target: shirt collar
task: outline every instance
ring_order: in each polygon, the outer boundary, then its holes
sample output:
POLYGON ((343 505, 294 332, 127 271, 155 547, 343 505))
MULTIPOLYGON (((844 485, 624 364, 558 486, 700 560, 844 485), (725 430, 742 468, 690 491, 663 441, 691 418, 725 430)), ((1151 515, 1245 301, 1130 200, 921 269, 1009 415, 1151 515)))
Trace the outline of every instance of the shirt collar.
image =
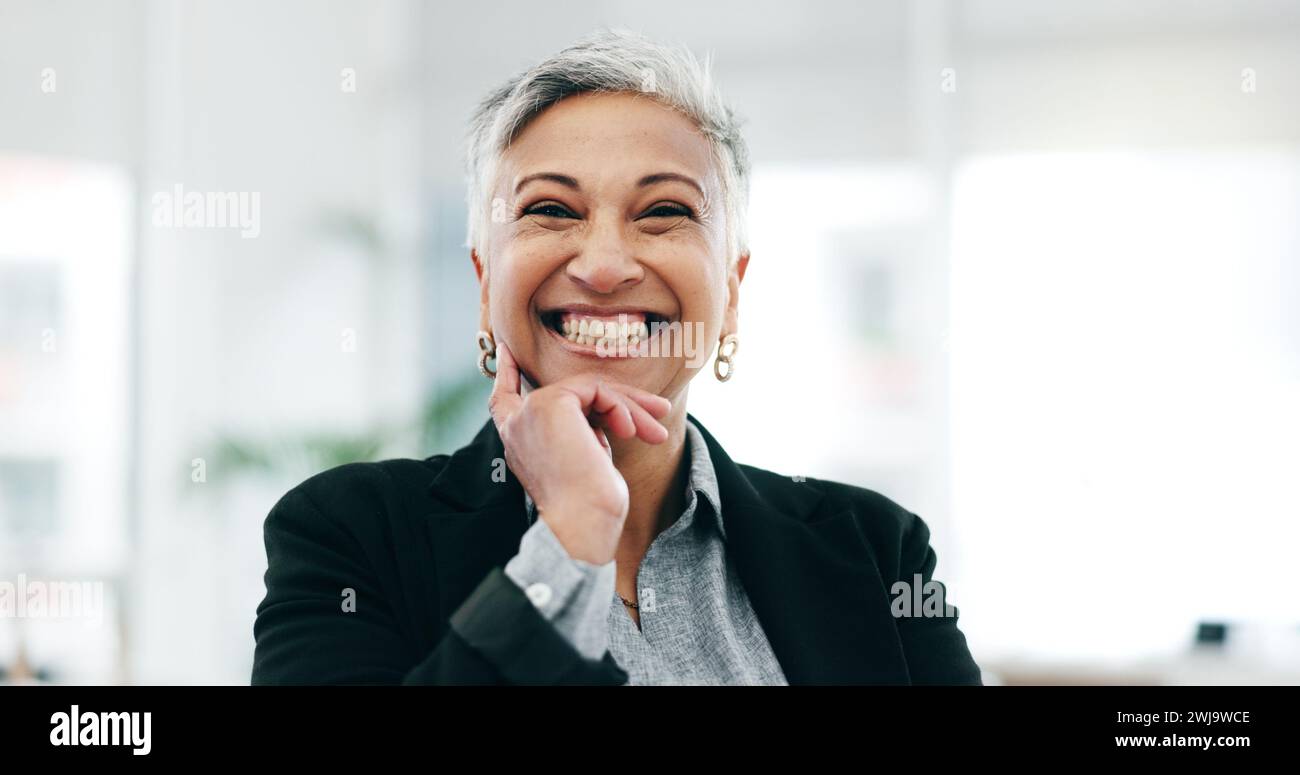
POLYGON ((698 491, 710 503, 712 517, 722 537, 726 538, 725 526, 721 516, 721 502, 716 472, 710 456, 705 439, 697 427, 688 419, 686 423, 686 434, 688 442, 690 458, 690 465, 686 495, 689 502, 698 491))
MULTIPOLYGON (((708 511, 724 541, 726 537, 725 525, 721 515, 721 502, 716 472, 703 436, 697 427, 688 419, 686 423, 686 445, 689 456, 688 480, 686 490, 687 510, 694 506, 698 507, 697 494, 702 495, 712 508, 708 511)), ((525 501, 528 523, 530 527, 535 519, 535 503, 525 491, 525 501)))

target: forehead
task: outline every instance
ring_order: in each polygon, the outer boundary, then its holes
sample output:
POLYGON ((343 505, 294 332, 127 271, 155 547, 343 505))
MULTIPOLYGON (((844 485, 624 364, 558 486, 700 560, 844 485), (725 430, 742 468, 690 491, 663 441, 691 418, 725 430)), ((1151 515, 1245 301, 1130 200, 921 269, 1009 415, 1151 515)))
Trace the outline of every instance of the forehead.
POLYGON ((718 190, 719 180, 710 142, 687 116, 647 97, 633 94, 582 94, 566 98, 543 111, 520 132, 502 158, 500 183, 511 189, 521 177, 538 172, 555 172, 576 177, 584 187, 626 183, 647 174, 675 172, 691 176, 711 194, 718 190))

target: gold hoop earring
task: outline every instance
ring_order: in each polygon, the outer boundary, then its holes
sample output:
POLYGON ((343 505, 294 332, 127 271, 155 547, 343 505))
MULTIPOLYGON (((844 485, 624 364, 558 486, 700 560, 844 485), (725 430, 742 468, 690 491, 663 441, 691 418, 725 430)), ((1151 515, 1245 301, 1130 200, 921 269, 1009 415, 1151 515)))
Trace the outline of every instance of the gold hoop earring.
POLYGON ((492 333, 480 329, 477 333, 476 338, 480 353, 478 359, 478 367, 481 373, 486 377, 490 379, 495 379, 496 371, 487 369, 487 360, 496 358, 496 346, 492 333))
POLYGON ((738 335, 733 333, 723 337, 720 343, 715 361, 715 376, 719 382, 728 381, 734 373, 735 368, 733 360, 738 350, 738 335), (721 367, 724 363, 728 367, 723 375, 721 367))

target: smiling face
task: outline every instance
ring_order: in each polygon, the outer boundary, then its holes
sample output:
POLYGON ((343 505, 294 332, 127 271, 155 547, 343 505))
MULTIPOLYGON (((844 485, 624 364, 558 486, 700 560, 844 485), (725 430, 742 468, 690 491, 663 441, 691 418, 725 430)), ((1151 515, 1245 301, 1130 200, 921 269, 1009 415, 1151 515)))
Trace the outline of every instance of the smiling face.
POLYGON ((553 104, 529 123, 502 157, 492 195, 494 215, 482 254, 471 252, 481 284, 481 325, 507 344, 522 370, 540 387, 581 372, 594 372, 677 400, 722 334, 737 332, 738 290, 749 256, 728 262, 723 190, 709 141, 686 116, 646 97, 628 94, 580 94, 553 104))

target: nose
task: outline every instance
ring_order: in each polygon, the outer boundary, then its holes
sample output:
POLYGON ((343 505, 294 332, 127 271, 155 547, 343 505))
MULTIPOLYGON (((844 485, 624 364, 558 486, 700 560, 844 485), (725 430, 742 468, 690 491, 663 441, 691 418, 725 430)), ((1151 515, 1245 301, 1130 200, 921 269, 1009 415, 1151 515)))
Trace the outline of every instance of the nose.
POLYGON ((635 285, 643 279, 644 269, 636 257, 634 247, 614 217, 595 220, 577 254, 566 267, 566 272, 571 280, 595 293, 609 294, 625 286, 635 285))

